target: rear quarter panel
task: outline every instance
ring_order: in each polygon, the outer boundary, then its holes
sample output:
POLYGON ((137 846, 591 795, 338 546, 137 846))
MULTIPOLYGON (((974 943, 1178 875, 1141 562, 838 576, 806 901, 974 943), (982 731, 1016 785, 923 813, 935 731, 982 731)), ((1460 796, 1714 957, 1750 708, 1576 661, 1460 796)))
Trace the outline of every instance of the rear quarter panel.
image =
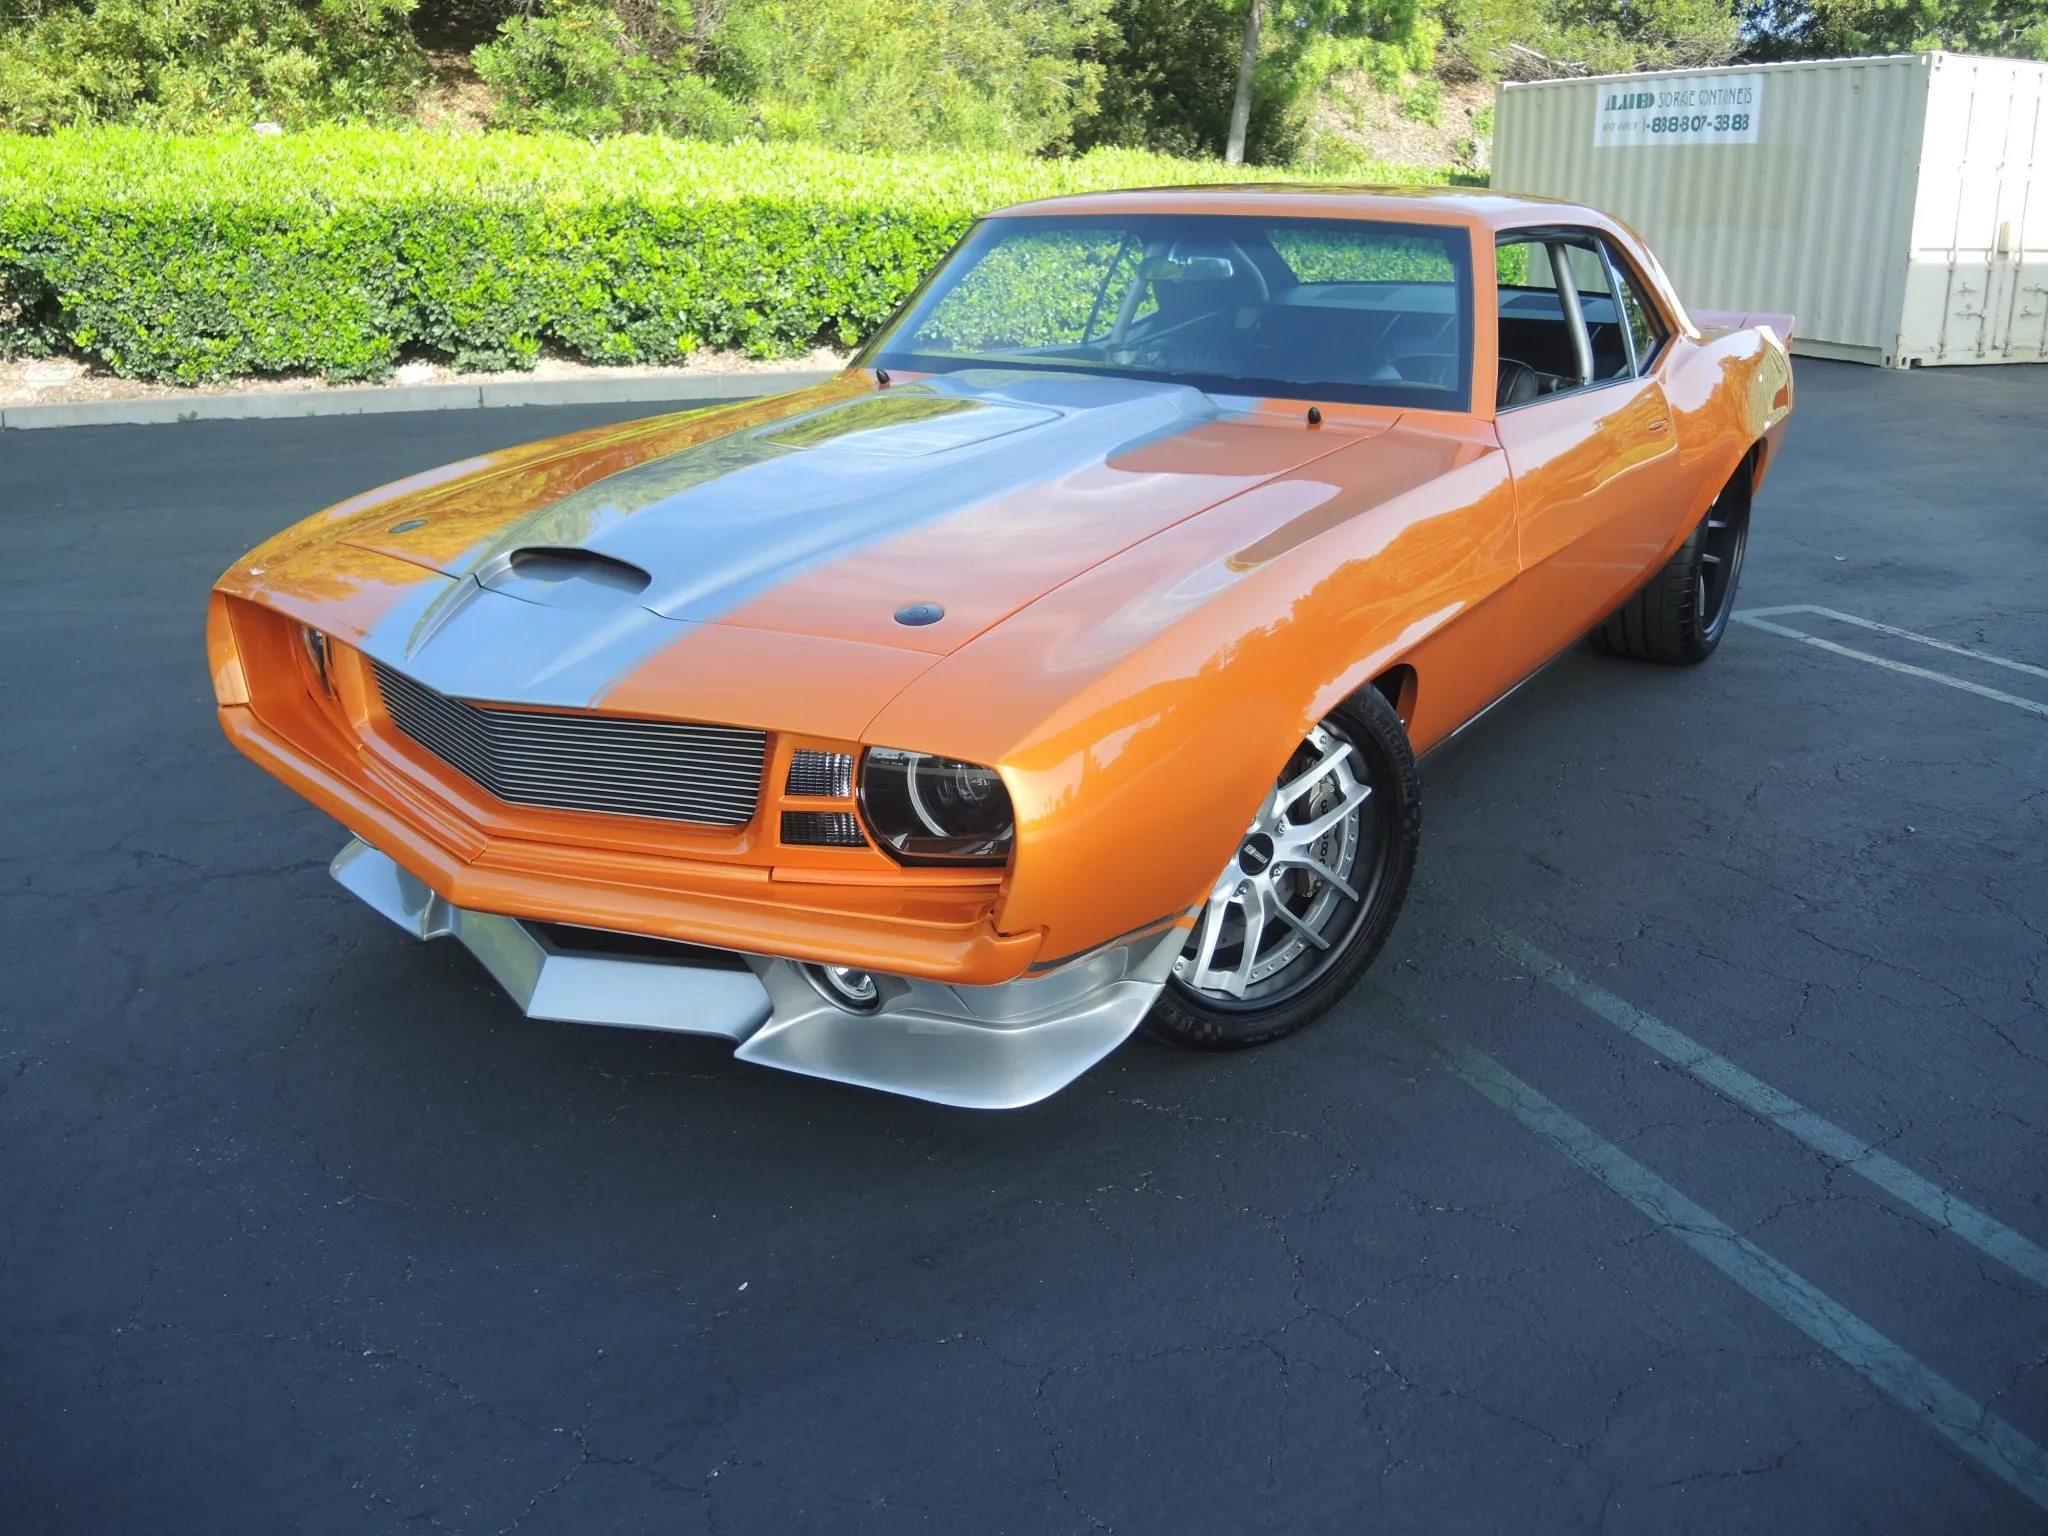
POLYGON ((1706 331, 1695 338, 1677 337, 1661 370, 1665 391, 1673 412, 1683 479, 1690 498, 1665 554, 1682 542, 1743 464, 1751 449, 1762 445, 1752 476, 1759 487, 1793 408, 1792 371, 1784 342, 1771 332, 1748 327, 1728 332, 1706 331))

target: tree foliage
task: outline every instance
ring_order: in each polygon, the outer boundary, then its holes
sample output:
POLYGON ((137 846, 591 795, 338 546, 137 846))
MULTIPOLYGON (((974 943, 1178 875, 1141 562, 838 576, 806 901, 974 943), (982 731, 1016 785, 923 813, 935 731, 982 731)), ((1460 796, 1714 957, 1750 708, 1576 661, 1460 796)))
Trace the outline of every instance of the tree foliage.
MULTIPOLYGON (((1184 156, 1215 155, 1221 152, 1230 113, 1241 20, 1227 5, 1176 0, 1113 0, 1107 34, 1098 44, 1101 83, 1094 113, 1080 123, 1076 136, 1079 145, 1114 144, 1184 156)), ((1254 137, 1265 125, 1255 113, 1254 137)))
POLYGON ((768 137, 814 140, 844 148, 899 151, 937 145, 1032 152, 1068 146, 1076 126, 1095 106, 1103 69, 1092 53, 1104 34, 1107 0, 730 0, 713 39, 713 67, 722 86, 753 105, 768 137))
POLYGON ((373 115, 401 104, 420 77, 420 57, 406 24, 415 0, 16 0, 11 10, 0 12, 0 129, 37 130, 90 122, 131 122, 182 130, 270 119, 293 125, 327 118, 373 115))
POLYGON ((1743 43, 1740 19, 1730 0, 1445 0, 1442 12, 1452 56, 1479 74, 1521 77, 1706 66, 1726 62, 1739 52, 1743 43))
POLYGON ((1403 116, 1429 123, 1443 83, 1461 78, 1524 77, 1933 48, 2048 58, 2048 0, 0 0, 0 130, 43 132, 71 124, 127 123, 188 132, 273 119, 294 128, 325 120, 399 117, 412 110, 429 74, 468 54, 491 99, 492 126, 520 131, 794 140, 876 153, 949 146, 1060 154, 1106 145, 1218 156, 1228 137, 1241 43, 1255 2, 1261 22, 1251 82, 1247 158, 1272 165, 1317 152, 1308 127, 1336 90, 1372 89, 1395 99, 1403 116))
POLYGON ((1752 38, 1751 55, 1763 59, 1866 55, 1939 49, 1957 52, 2048 60, 2048 0, 1762 0, 1745 8, 1744 18, 1752 38))
POLYGON ((508 128, 599 136, 621 132, 661 132, 722 140, 746 135, 752 128, 750 115, 689 66, 697 44, 691 12, 651 5, 636 17, 592 0, 542 0, 533 12, 507 17, 492 41, 474 51, 474 67, 495 95, 497 120, 508 128))

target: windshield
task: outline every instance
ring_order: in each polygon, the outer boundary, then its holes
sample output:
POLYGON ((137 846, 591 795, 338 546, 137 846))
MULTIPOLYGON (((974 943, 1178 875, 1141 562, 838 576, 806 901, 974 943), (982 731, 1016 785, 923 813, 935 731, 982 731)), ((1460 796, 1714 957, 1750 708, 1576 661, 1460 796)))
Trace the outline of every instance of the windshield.
POLYGON ((1466 410, 1470 399, 1472 308, 1468 234, 1461 228, 1344 220, 1222 215, 1161 214, 1087 217, 1022 216, 984 220, 858 359, 863 365, 927 374, 990 366, 1106 374, 1183 383, 1214 393, 1466 410))

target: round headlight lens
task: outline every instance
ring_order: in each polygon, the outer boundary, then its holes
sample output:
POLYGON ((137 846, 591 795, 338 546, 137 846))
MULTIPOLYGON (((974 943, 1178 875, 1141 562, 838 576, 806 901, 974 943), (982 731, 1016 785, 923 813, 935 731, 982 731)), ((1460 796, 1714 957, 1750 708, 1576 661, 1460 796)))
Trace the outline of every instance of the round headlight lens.
POLYGON ((1014 819, 1009 795, 999 775, 991 768, 950 758, 893 749, 872 748, 862 758, 860 805, 871 832, 891 851, 908 862, 931 861, 1000 864, 1008 859, 1014 835, 1014 819))

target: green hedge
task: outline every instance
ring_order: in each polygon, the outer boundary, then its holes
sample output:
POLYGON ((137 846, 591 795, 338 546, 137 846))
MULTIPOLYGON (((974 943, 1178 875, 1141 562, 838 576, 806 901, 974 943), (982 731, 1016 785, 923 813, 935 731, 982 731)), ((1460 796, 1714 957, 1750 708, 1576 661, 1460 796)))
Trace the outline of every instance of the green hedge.
MULTIPOLYGON (((668 362, 706 345, 774 356, 823 341, 851 345, 883 319, 980 211, 1035 196, 1105 187, 1234 179, 1222 166, 1112 150, 1063 161, 959 155, 888 159, 776 144, 717 145, 645 137, 601 141, 332 128, 281 137, 178 138, 115 128, 0 139, 0 352, 86 355, 127 376, 190 382, 268 373, 320 371, 333 378, 381 378, 406 354, 446 358, 463 368, 527 367, 546 348, 596 363, 668 362)), ((1420 183, 1438 176, 1391 167, 1385 179, 1420 183)))

